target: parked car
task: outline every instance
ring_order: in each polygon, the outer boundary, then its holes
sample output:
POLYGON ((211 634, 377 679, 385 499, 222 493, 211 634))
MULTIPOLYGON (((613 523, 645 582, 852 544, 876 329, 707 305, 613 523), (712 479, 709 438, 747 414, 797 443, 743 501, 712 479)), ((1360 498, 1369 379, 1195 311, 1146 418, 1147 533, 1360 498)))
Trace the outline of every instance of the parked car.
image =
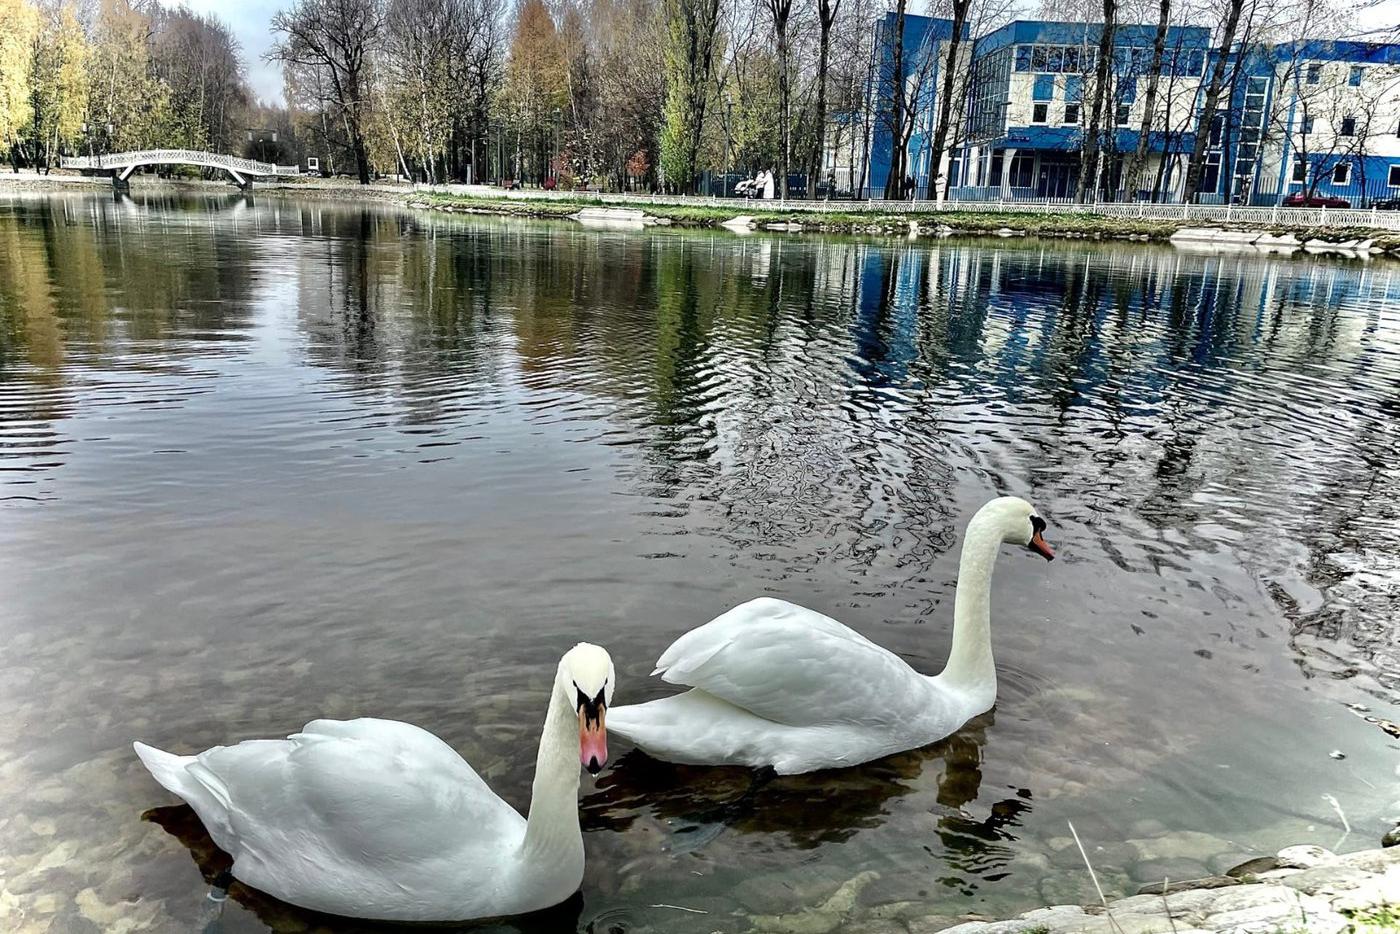
POLYGON ((1371 207, 1380 210, 1400 210, 1400 197, 1385 199, 1379 199, 1372 202, 1371 207))
POLYGON ((1302 192, 1297 192, 1286 197, 1281 204, 1285 207, 1316 207, 1349 208, 1351 202, 1339 197, 1315 194, 1309 195, 1302 192))

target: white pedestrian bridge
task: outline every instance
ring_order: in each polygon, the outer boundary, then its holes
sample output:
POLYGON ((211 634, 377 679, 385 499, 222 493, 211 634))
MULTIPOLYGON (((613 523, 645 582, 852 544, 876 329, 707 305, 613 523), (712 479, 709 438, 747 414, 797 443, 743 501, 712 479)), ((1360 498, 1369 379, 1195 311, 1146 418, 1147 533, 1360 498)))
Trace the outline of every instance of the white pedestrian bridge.
POLYGON ((148 165, 192 165, 226 170, 240 188, 247 188, 255 177, 297 176, 300 170, 298 166, 282 166, 213 152, 176 149, 155 149, 90 156, 66 157, 61 160, 61 166, 66 169, 113 172, 114 183, 122 187, 136 168, 148 165))

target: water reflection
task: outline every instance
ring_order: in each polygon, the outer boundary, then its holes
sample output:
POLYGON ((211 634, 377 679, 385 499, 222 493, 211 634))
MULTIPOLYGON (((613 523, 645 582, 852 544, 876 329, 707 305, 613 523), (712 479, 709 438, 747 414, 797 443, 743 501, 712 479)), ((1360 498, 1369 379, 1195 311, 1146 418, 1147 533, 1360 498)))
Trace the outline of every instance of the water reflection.
POLYGON ((961 809, 978 797, 981 775, 982 748, 993 719, 990 713, 970 723, 955 736, 926 748, 886 757, 863 767, 787 776, 736 768, 700 768, 663 763, 635 750, 622 758, 583 803, 584 826, 590 829, 624 831, 642 815, 662 821, 675 835, 662 849, 673 852, 695 852, 725 831, 784 835, 797 850, 848 840, 858 829, 878 826, 890 800, 915 790, 913 782, 933 770, 941 826, 950 834, 943 840, 953 851, 960 840, 969 849, 985 849, 987 843, 1001 838, 1002 828, 1015 822, 1015 816, 1030 807, 1027 800, 995 806, 994 816, 980 821, 968 820, 961 809))
MULTIPOLYGON (((862 870, 882 874, 865 900, 939 900, 931 912, 990 911, 1076 895, 1045 888, 1067 817, 1090 839, 1125 840, 1144 817, 1245 850, 1341 832, 1321 793, 1335 794, 1356 826, 1384 815, 1394 739, 1341 705, 1365 702, 1378 720, 1399 721, 1397 492, 1400 278, 1393 266, 1091 246, 754 237, 658 230, 639 235, 254 197, 33 197, 0 202, 0 567, 1 701, 15 712, 0 743, 0 796, 20 818, 0 827, 0 886, 96 892, 99 899, 186 921, 204 892, 184 855, 131 818, 160 799, 128 754, 133 737, 180 750, 293 731, 310 716, 387 715, 422 723, 452 742, 514 806, 525 805, 548 662, 579 637, 610 645, 629 703, 667 694, 648 664, 675 636, 751 596, 770 592, 838 617, 932 673, 946 656, 960 527, 992 492, 1030 495, 1064 544, 1053 571, 1004 555, 993 590, 994 635, 1002 686, 995 718, 932 749, 831 776, 750 785, 747 774, 675 769, 629 754, 584 801, 590 864, 584 899, 563 927, 654 926, 668 930, 746 929, 742 916, 811 905, 862 870), (648 910, 680 893, 704 917, 648 910)), ((1108 885, 1131 886, 1135 855, 1125 850, 1102 864, 1108 885)), ((231 907, 230 931, 258 928, 231 907)))

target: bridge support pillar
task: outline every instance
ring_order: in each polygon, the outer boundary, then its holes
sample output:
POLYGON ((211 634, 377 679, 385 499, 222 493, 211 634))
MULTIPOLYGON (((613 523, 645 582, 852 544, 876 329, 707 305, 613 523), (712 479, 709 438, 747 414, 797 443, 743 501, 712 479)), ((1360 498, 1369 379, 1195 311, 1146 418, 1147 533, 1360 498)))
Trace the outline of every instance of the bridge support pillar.
POLYGON ((253 182, 251 177, 246 178, 237 171, 232 168, 226 168, 236 185, 241 189, 245 191, 251 190, 253 186, 253 182))
POLYGON ((114 191, 121 192, 130 192, 130 182, 128 178, 118 173, 114 173, 112 179, 114 191))

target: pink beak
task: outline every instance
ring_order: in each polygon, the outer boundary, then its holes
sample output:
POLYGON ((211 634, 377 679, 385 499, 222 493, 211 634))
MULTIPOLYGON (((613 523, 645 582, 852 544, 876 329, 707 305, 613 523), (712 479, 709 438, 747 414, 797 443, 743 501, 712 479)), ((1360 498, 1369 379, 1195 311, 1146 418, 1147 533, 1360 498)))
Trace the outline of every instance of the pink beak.
POLYGON ((605 724, 605 706, 600 703, 597 707, 596 719, 588 715, 584 708, 580 708, 579 714, 580 760, 582 766, 591 774, 596 776, 607 762, 607 748, 605 724))

